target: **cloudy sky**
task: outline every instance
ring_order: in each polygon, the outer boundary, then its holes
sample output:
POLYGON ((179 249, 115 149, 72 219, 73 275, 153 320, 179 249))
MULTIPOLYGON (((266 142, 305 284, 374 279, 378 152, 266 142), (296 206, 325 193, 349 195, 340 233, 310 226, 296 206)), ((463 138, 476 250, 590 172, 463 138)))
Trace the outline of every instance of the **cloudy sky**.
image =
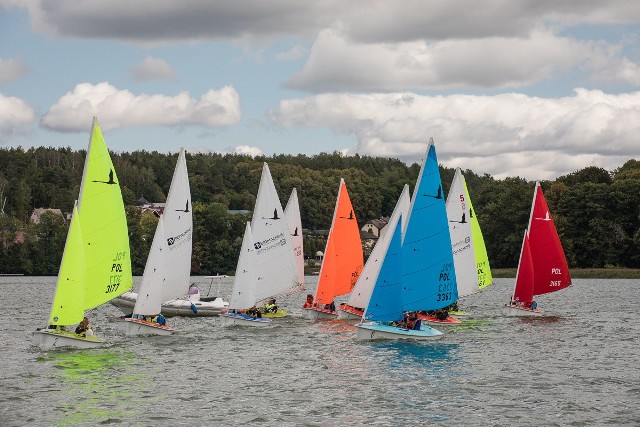
POLYGON ((263 154, 332 152, 393 157, 418 162, 430 137, 435 139, 440 163, 500 177, 519 176, 531 179, 550 179, 592 165, 612 170, 640 154, 640 4, 626 0, 416 0, 396 1, 374 0, 246 0, 236 1, 198 0, 0 0, 0 147, 65 146, 86 149, 92 116, 97 115, 109 147, 114 151, 152 150, 175 152, 182 146, 199 151, 263 154))

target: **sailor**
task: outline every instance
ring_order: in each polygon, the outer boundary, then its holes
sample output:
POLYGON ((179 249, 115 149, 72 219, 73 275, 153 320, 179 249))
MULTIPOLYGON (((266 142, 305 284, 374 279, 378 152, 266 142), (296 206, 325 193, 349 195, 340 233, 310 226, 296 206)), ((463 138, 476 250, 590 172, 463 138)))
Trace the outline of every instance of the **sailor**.
POLYGON ((268 313, 276 313, 278 310, 278 308, 276 304, 276 299, 274 298, 272 298, 267 301, 269 302, 264 304, 264 311, 268 313))
POLYGON ((156 317, 156 322, 160 325, 166 325, 166 320, 164 316, 162 314, 158 314, 156 317))
POLYGON ((303 306, 305 308, 310 308, 314 306, 313 295, 311 294, 307 294, 306 301, 303 306))
POLYGON ((88 334, 87 333, 88 330, 90 330, 89 322, 87 317, 84 317, 83 319, 78 325, 75 330, 75 334, 79 335, 83 337, 87 336, 88 335, 93 335, 93 333, 92 332, 88 334))

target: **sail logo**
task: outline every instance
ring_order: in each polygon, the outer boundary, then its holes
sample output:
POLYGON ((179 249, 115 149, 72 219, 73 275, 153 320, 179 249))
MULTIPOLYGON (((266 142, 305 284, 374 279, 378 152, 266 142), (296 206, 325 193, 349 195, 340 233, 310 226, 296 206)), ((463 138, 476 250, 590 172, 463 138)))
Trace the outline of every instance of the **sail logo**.
POLYGON ((171 249, 173 249, 178 246, 187 241, 190 241, 191 233, 191 227, 180 234, 176 236, 167 238, 167 245, 171 247, 171 249), (177 243, 177 246, 173 246, 176 245, 177 243))
POLYGON ((546 211, 545 217, 543 218, 537 218, 537 217, 533 219, 539 220, 546 221, 551 221, 551 220, 550 216, 549 211, 546 211))
POLYGON ((108 184, 109 185, 113 185, 118 184, 118 183, 114 181, 114 173, 112 168, 111 170, 110 168, 108 181, 93 180, 92 182, 108 184))
POLYGON ((254 242, 254 247, 258 254, 260 254, 268 251, 279 246, 284 246, 287 242, 283 232, 282 232, 277 235, 271 237, 258 242, 254 242))

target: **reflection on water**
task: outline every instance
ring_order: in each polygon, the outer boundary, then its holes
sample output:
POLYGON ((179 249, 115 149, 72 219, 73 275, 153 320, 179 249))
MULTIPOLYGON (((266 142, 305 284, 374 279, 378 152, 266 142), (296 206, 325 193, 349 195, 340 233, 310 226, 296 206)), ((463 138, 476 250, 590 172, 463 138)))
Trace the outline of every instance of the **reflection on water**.
POLYGON ((39 358, 39 362, 51 364, 55 369, 56 376, 59 381, 59 388, 62 393, 54 400, 49 402, 55 412, 61 413, 61 418, 55 423, 62 426, 73 425, 90 425, 115 419, 120 420, 133 419, 134 413, 130 410, 128 400, 131 396, 131 392, 140 376, 133 373, 130 365, 135 356, 132 352, 125 352, 86 350, 63 350, 53 351, 39 358))

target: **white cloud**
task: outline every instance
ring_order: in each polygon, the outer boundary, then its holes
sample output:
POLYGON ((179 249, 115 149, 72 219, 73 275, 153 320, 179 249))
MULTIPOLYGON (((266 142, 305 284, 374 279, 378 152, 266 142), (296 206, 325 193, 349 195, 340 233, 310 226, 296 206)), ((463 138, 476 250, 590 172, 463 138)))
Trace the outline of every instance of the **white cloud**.
POLYGON ((218 0, 183 0, 179 2, 171 0, 138 0, 133 2, 128 0, 57 0, 54 8, 46 0, 29 1, 29 10, 34 31, 65 37, 115 39, 147 44, 181 41, 191 41, 213 39, 257 40, 274 39, 279 36, 294 34, 311 38, 317 29, 332 24, 336 11, 342 10, 339 0, 328 0, 318 4, 293 0, 278 0, 266 2, 261 0, 248 0, 240 2, 233 2, 218 0))
POLYGON ((0 58, 0 84, 8 83, 21 77, 29 71, 29 67, 27 65, 22 59, 0 58))
POLYGON ((0 93, 0 143, 7 142, 10 138, 28 134, 27 126, 33 124, 36 114, 34 110, 24 100, 14 97, 6 96, 0 93))
POLYGON ((282 52, 275 55, 275 60, 280 62, 295 61, 303 57, 307 54, 307 50, 304 46, 300 45, 296 45, 286 52, 282 52))
POLYGON ((306 98, 281 101, 279 108, 271 112, 271 120, 288 130, 294 127, 326 127, 338 134, 355 136, 357 147, 352 151, 365 155, 379 155, 400 158, 409 162, 416 161, 423 153, 425 142, 434 136, 438 149, 439 159, 446 165, 473 169, 477 173, 489 173, 497 177, 521 175, 530 178, 550 178, 584 167, 583 161, 590 160, 603 167, 619 166, 621 159, 637 156, 640 131, 640 92, 617 95, 608 94, 595 90, 578 89, 573 96, 556 99, 546 99, 511 93, 492 96, 455 95, 447 96, 421 96, 410 93, 376 94, 324 94, 306 98))
POLYGON ((308 90, 312 92, 360 90, 390 90, 424 88, 441 90, 457 88, 512 88, 530 85, 580 66, 593 71, 600 80, 606 79, 609 83, 637 83, 640 79, 639 66, 627 58, 621 59, 619 50, 601 43, 583 42, 564 37, 559 37, 546 30, 535 30, 525 38, 507 38, 497 37, 478 39, 457 39, 435 42, 418 41, 392 44, 360 44, 351 42, 338 32, 328 30, 321 33, 316 40, 306 63, 301 71, 292 77, 286 85, 291 88, 308 90))
POLYGON ((248 155, 252 157, 260 156, 264 155, 263 151, 259 148, 246 145, 239 145, 235 147, 231 147, 227 148, 227 152, 231 153, 236 154, 248 155))
MULTIPOLYGON (((28 4, 33 27, 36 31, 68 37, 105 38, 143 42, 216 39, 220 38, 261 40, 278 36, 312 36, 323 29, 340 28, 352 39, 363 43, 400 42, 424 39, 506 37, 522 37, 543 21, 559 27, 584 23, 636 23, 640 21, 640 10, 634 2, 626 0, 590 1, 541 1, 485 0, 480 6, 474 0, 404 0, 400 8, 396 2, 366 0, 307 2, 296 0, 246 0, 242 2, 232 2, 221 0, 136 0, 57 0, 55 8, 46 0, 32 0, 28 4)), ((1 0, 13 4, 12 0, 1 0)))
POLYGON ((172 67, 163 59, 147 56, 140 64, 129 70, 129 73, 134 80, 139 81, 162 80, 176 80, 176 74, 172 67))
POLYGON ((241 115, 238 92, 232 87, 226 86, 218 90, 210 90, 196 100, 184 91, 175 96, 134 94, 126 90, 120 90, 104 82, 95 85, 88 83, 77 84, 73 91, 66 94, 57 101, 41 119, 41 126, 58 131, 84 131, 92 116, 98 116, 104 130, 134 126, 182 126, 195 125, 211 128, 232 125, 239 122, 241 115))

